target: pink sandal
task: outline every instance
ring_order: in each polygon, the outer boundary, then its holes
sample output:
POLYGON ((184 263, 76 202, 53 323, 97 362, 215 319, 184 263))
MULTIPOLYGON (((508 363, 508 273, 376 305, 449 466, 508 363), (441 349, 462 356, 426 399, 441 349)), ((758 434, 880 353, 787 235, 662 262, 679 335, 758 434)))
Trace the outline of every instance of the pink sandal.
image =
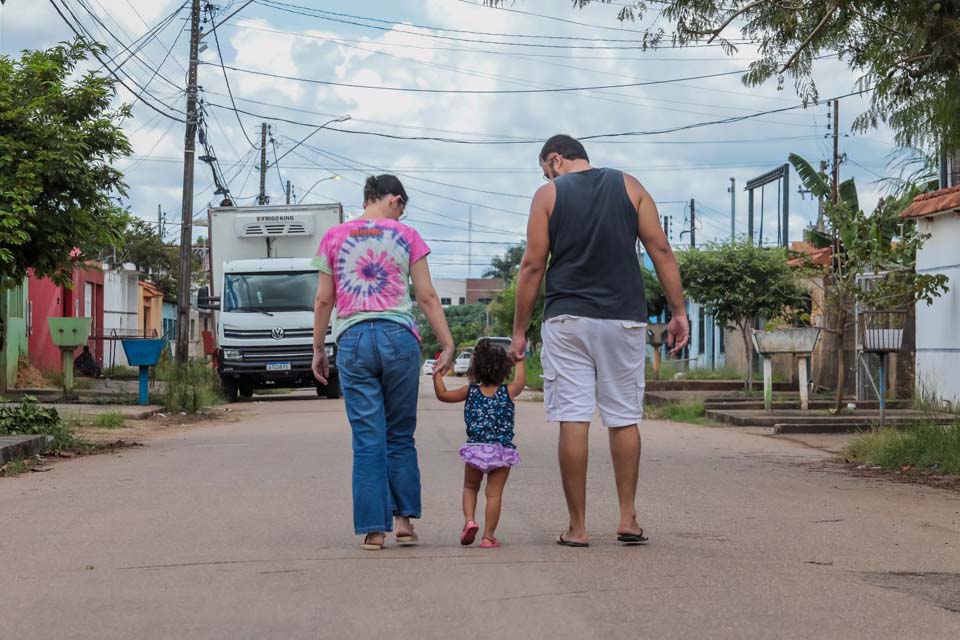
POLYGON ((468 546, 472 544, 475 540, 476 535, 480 529, 476 521, 470 520, 464 526, 460 540, 461 545, 468 546))
POLYGON ((499 548, 501 545, 499 541, 494 536, 493 538, 483 537, 480 548, 499 548))

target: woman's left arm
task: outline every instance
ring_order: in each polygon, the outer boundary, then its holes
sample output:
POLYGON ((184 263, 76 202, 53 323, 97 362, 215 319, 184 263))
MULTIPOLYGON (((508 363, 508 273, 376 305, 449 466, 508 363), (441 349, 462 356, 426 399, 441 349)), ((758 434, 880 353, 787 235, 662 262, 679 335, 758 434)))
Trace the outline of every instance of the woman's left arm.
POLYGON ((313 360, 312 367, 315 378, 322 384, 328 384, 330 372, 329 360, 326 354, 325 340, 331 316, 335 303, 335 284, 331 274, 320 272, 314 308, 314 319, 313 360))

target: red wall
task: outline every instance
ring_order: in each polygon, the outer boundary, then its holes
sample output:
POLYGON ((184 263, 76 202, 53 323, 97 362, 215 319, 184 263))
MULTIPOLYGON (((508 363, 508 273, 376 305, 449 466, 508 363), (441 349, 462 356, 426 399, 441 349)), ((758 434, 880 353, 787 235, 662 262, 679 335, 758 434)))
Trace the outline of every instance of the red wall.
POLYGON ((86 315, 85 302, 85 286, 88 282, 94 285, 91 314, 92 320, 91 339, 88 343, 94 356, 102 367, 103 361, 103 339, 96 336, 103 336, 103 293, 104 275, 101 269, 78 270, 74 272, 72 289, 56 286, 51 280, 38 278, 31 272, 29 276, 28 291, 29 305, 28 309, 29 323, 28 350, 31 363, 42 371, 47 372, 61 371, 60 351, 53 343, 47 322, 47 317, 81 317, 86 315))

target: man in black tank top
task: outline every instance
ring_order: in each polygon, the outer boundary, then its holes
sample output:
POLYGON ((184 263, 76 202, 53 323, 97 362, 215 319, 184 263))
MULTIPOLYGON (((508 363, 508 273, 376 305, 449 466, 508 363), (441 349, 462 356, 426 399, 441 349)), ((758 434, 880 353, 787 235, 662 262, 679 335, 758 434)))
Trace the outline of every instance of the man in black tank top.
POLYGON ((560 467, 570 518, 568 530, 557 539, 557 544, 580 547, 590 544, 585 522, 588 428, 597 409, 608 431, 620 506, 617 540, 630 545, 648 541, 637 521, 635 502, 641 444, 638 426, 642 416, 647 315, 641 268, 636 249, 638 239, 650 255, 672 312, 667 345, 676 353, 688 343, 689 331, 678 265, 661 227, 655 202, 635 178, 618 170, 593 168, 581 143, 568 135, 550 137, 540 153, 540 164, 548 183, 537 191, 532 202, 527 234, 527 246, 518 276, 512 356, 523 360, 526 349, 526 334, 544 275, 546 283, 542 354, 547 421, 560 423, 559 449, 560 467))

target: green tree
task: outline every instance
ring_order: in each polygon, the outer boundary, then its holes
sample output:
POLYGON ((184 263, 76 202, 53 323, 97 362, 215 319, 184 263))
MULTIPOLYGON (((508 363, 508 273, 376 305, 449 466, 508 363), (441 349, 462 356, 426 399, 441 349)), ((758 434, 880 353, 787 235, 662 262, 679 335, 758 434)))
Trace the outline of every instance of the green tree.
MULTIPOLYGON (((490 311, 494 320, 494 330, 498 335, 507 336, 512 336, 516 303, 517 281, 515 274, 506 289, 498 294, 490 304, 490 311)), ((531 322, 526 334, 528 342, 535 350, 541 342, 541 326, 543 318, 545 300, 544 285, 541 285, 541 290, 536 302, 531 318, 531 322)))
POLYGON ((654 270, 642 266, 642 271, 646 301, 647 311, 649 317, 660 316, 668 307, 668 302, 654 270))
POLYGON ((484 277, 497 277, 503 279, 505 283, 511 281, 518 269, 524 254, 526 246, 525 241, 523 243, 509 247, 502 256, 494 257, 491 261, 491 266, 484 272, 484 277))
MULTIPOLYGON (((883 199, 869 216, 861 208, 853 179, 841 184, 839 202, 825 204, 825 213, 834 242, 832 264, 827 270, 826 304, 830 313, 825 315, 832 320, 827 328, 841 343, 853 320, 847 310, 857 301, 873 309, 905 308, 923 300, 928 305, 947 290, 947 276, 917 273, 915 269, 916 254, 927 238, 918 232, 914 222, 902 220, 900 214, 918 192, 907 192, 898 198, 883 199), (873 274, 883 276, 867 285, 859 276, 873 274)), ((807 161, 792 153, 789 159, 798 172, 804 185, 816 197, 828 198, 830 188, 824 176, 816 172, 807 161)), ((845 369, 842 358, 838 358, 836 410, 841 408, 845 369)))
MULTIPOLYGON (((456 305, 445 308, 445 315, 454 339, 454 344, 459 348, 466 346, 471 346, 485 333, 487 313, 486 307, 481 304, 472 304, 470 305, 456 305)), ((440 349, 439 342, 421 310, 417 308, 415 312, 422 338, 422 349, 425 357, 432 358, 440 349)))
POLYGON ((734 326, 740 331, 747 360, 746 390, 751 390, 753 377, 753 348, 751 335, 756 318, 779 316, 786 306, 799 304, 803 299, 804 293, 797 283, 793 272, 789 266, 787 253, 784 249, 775 247, 759 247, 747 240, 737 243, 711 246, 701 249, 691 249, 679 252, 677 256, 685 289, 690 298, 705 306, 723 327, 734 326))
POLYGON ((85 258, 74 254, 74 249, 91 244, 107 245, 118 241, 127 217, 114 198, 126 195, 121 173, 111 165, 131 153, 131 146, 119 127, 120 119, 130 114, 129 107, 111 108, 115 82, 95 72, 77 72, 95 46, 78 41, 42 51, 25 51, 19 59, 0 55, 0 281, 10 283, 21 281, 28 269, 61 285, 68 284, 75 261, 85 258))
MULTIPOLYGON (((805 102, 814 102, 820 97, 812 73, 816 59, 835 54, 860 76, 856 88, 870 91, 872 105, 856 120, 855 129, 864 131, 884 121, 895 130, 898 143, 905 147, 923 148, 944 141, 949 149, 960 149, 960 56, 956 55, 960 47, 960 2, 953 0, 726 0, 636 0, 619 4, 618 17, 622 22, 640 19, 650 10, 660 17, 636 37, 639 44, 652 49, 664 43, 683 45, 718 41, 729 55, 735 53, 740 42, 747 42, 758 51, 759 59, 752 63, 742 82, 754 87, 774 78, 781 87, 789 76, 805 102), (664 28, 665 21, 673 22, 674 28, 664 28)), ((610 0, 573 0, 577 7, 610 0)), ((484 0, 494 6, 505 4, 505 0, 484 0)))

